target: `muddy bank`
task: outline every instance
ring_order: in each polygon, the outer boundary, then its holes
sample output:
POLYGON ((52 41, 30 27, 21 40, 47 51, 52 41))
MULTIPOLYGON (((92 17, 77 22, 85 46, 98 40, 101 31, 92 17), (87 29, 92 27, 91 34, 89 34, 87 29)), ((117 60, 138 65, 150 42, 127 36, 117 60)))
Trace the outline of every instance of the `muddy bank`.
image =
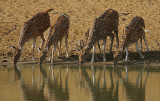
MULTIPOLYGON (((119 61, 117 65, 137 65, 154 66, 160 66, 160 52, 158 51, 152 51, 148 52, 143 52, 143 54, 145 57, 142 61, 142 58, 141 60, 139 55, 138 52, 130 52, 129 55, 129 61, 124 61, 125 57, 125 53, 124 52, 121 60, 122 61, 119 61)), ((103 59, 100 55, 101 54, 96 54, 95 61, 94 63, 90 63, 91 58, 91 54, 90 53, 87 59, 86 59, 82 65, 111 65, 109 66, 113 65, 113 54, 106 54, 106 56, 107 62, 103 62, 102 63, 103 59)), ((63 56, 64 57, 54 57, 54 61, 53 65, 80 65, 78 61, 78 55, 72 55, 67 58, 63 56)), ((33 58, 29 57, 21 57, 18 63, 16 64, 38 64, 38 56, 34 61, 30 60, 33 58)), ((12 57, 8 57, 2 56, 0 58, 0 65, 13 65, 13 61, 12 57)), ((48 56, 45 61, 41 64, 51 64, 48 56)))

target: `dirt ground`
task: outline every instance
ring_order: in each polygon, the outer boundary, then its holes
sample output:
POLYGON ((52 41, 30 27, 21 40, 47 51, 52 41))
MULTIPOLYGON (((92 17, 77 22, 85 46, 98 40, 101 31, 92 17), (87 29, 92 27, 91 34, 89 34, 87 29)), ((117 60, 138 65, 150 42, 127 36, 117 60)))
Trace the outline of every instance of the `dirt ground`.
MULTIPOLYGON (((18 46, 18 43, 20 35, 24 22, 28 21, 32 17, 39 12, 41 12, 51 8, 56 9, 49 13, 52 24, 59 15, 60 14, 52 14, 55 12, 64 12, 69 15, 70 19, 69 37, 68 38, 70 60, 75 61, 73 60, 78 60, 76 51, 75 50, 75 46, 82 37, 87 30, 91 25, 96 16, 98 17, 110 8, 114 9, 118 11, 120 16, 119 19, 119 39, 121 44, 123 33, 123 28, 129 24, 131 19, 136 16, 142 16, 145 21, 146 29, 150 31, 150 34, 146 34, 147 43, 151 52, 147 53, 143 41, 143 51, 147 60, 142 61, 150 61, 159 62, 160 58, 159 56, 160 52, 160 35, 159 37, 160 31, 160 0, 0 0, 0 57, 0 62, 12 62, 12 50, 7 46, 10 45, 18 46)), ((26 61, 30 61, 31 57, 32 49, 32 40, 25 44, 20 60, 21 62, 26 61)), ((135 45, 133 45, 129 48, 130 54, 129 56, 131 60, 137 59, 138 56, 136 52, 135 45)), ((65 51, 64 40, 62 46, 62 59, 65 55, 65 51)), ((107 41, 106 53, 108 53, 110 41, 109 37, 107 41)), ((41 41, 38 37, 36 46, 40 46, 41 41)), ((116 48, 116 43, 114 39, 113 52, 116 48)), ((109 55, 107 60, 112 61, 112 55, 109 55)), ((46 38, 47 37, 48 31, 44 32, 46 38)), ((38 53, 36 50, 36 57, 38 57, 38 53)), ((57 53, 54 55, 57 56, 57 53)))

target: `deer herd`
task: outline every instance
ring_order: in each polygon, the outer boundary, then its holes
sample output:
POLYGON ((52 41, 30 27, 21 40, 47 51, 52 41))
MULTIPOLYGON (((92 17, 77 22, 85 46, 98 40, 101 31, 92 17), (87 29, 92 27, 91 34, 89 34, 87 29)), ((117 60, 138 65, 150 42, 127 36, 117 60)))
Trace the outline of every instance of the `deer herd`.
MULTIPOLYGON (((119 45, 118 31, 119 19, 119 15, 117 11, 112 9, 109 9, 103 13, 100 17, 94 19, 92 26, 91 26, 85 34, 82 40, 79 40, 79 44, 76 44, 76 48, 79 58, 79 63, 82 64, 88 56, 88 54, 92 48, 93 53, 92 51, 91 63, 95 62, 94 61, 96 48, 96 43, 98 46, 99 50, 103 55, 103 61, 106 62, 106 51, 105 53, 106 47, 107 37, 109 36, 111 40, 110 48, 109 53, 112 53, 112 48, 114 39, 114 35, 116 37, 117 47, 116 51, 115 51, 113 56, 114 58, 113 63, 116 65, 121 58, 123 52, 125 49, 126 53, 125 61, 128 61, 128 47, 132 45, 134 43, 136 44, 136 48, 140 55, 141 59, 145 58, 144 57, 141 52, 142 52, 142 37, 144 41, 147 49, 147 51, 149 51, 146 40, 145 36, 145 32, 150 32, 147 30, 145 30, 145 24, 143 18, 139 16, 134 17, 131 21, 129 25, 125 27, 123 31, 124 35, 122 39, 122 44, 119 45), (103 39, 103 51, 101 52, 99 41, 103 39), (140 50, 138 44, 138 40, 140 40, 140 50)), ((48 13, 49 12, 53 10, 54 9, 49 9, 47 10, 39 13, 32 17, 31 19, 24 23, 23 29, 21 33, 19 42, 18 47, 12 46, 10 47, 14 50, 13 55, 13 61, 15 65, 18 61, 21 55, 22 50, 24 46, 24 45, 28 40, 33 39, 33 41, 32 60, 36 59, 35 58, 34 53, 36 41, 36 39, 38 36, 42 39, 41 47, 37 49, 39 49, 39 62, 37 62, 41 64, 44 61, 51 46, 53 45, 52 55, 51 59, 51 63, 53 63, 54 52, 55 52, 57 46, 58 50, 58 54, 60 55, 62 40, 64 36, 65 38, 66 56, 68 57, 68 43, 69 27, 70 23, 68 14, 63 13, 58 17, 52 26, 51 27, 50 21, 50 17, 48 13), (49 27, 49 31, 46 41, 43 34, 49 27), (58 42, 60 43, 58 47, 58 42)))

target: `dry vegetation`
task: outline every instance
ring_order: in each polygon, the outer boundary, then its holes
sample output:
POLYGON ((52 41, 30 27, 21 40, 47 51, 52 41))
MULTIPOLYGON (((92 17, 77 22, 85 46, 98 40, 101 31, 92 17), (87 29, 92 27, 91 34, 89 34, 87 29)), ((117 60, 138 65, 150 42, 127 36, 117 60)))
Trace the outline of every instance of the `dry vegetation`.
MULTIPOLYGON (((160 35, 159 37, 160 31, 160 0, 0 0, 0 5, 1 3, 0 10, 0 55, 4 55, 7 56, 8 52, 9 54, 11 50, 12 49, 8 48, 8 44, 17 46, 19 39, 19 37, 23 23, 39 12, 44 11, 49 8, 53 8, 56 10, 49 13, 52 24, 59 15, 57 14, 51 14, 54 12, 63 12, 67 13, 70 17, 69 40, 68 38, 69 48, 69 54, 75 54, 75 51, 73 51, 78 40, 82 38, 84 34, 91 25, 95 17, 99 17, 103 12, 110 8, 117 10, 120 14, 119 23, 119 38, 121 43, 121 38, 123 35, 123 28, 130 23, 130 21, 133 17, 137 16, 141 16, 145 19, 146 29, 150 31, 151 34, 146 34, 147 41, 149 46, 150 50, 156 50, 160 51, 160 35)), ((31 55, 31 49, 32 41, 31 41, 26 44, 22 53, 22 57, 30 57, 31 55)), ((110 39, 108 37, 107 46, 107 52, 109 49, 110 39)), ((128 49, 131 51, 135 51, 135 45, 128 49)), ((41 42, 40 37, 37 41, 37 46, 41 42)), ((62 48, 64 47, 62 50, 65 53, 64 43, 62 43, 62 48)), ((142 51, 147 51, 143 44, 144 50, 142 51)), ((114 45, 116 45, 116 43, 114 40, 114 45)))

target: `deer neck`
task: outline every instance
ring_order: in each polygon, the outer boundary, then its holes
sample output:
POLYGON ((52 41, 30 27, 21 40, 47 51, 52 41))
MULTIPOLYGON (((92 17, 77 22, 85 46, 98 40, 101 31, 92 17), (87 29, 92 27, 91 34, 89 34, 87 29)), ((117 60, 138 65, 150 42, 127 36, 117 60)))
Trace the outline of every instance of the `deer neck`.
POLYGON ((89 37, 86 43, 87 43, 84 48, 84 52, 85 50, 84 55, 85 53, 89 53, 89 52, 95 43, 95 39, 96 40, 93 36, 91 38, 89 37))
POLYGON ((25 43, 23 40, 20 40, 19 43, 18 48, 22 50, 25 43))
POLYGON ((19 43, 19 48, 22 48, 25 43, 27 40, 26 41, 28 34, 27 36, 26 30, 28 29, 28 25, 27 22, 25 22, 23 28, 23 29, 20 36, 19 43))
POLYGON ((24 41, 22 40, 19 41, 18 49, 21 50, 22 50, 24 45, 24 41))
POLYGON ((128 45, 124 44, 122 45, 120 50, 122 51, 120 52, 123 52, 127 46, 128 45))
POLYGON ((128 47, 130 44, 130 36, 129 38, 130 35, 125 33, 122 39, 122 42, 120 46, 122 48, 120 50, 123 52, 127 46, 128 47))
POLYGON ((126 38, 125 40, 123 40, 121 45, 120 46, 120 51, 123 52, 128 45, 126 38))
POLYGON ((51 40, 50 36, 47 40, 46 44, 45 45, 45 51, 48 51, 52 45, 54 42, 55 44, 55 40, 51 40))

